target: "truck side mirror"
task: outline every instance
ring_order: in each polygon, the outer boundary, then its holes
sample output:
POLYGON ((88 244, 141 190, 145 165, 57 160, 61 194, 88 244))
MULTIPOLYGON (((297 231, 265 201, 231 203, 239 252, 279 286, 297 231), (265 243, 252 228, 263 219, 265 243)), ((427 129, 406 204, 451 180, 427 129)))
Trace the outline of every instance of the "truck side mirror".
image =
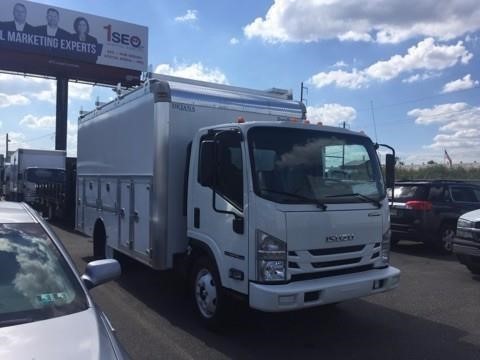
POLYGON ((395 177, 395 159, 393 155, 391 154, 386 154, 386 165, 385 169, 386 179, 386 187, 388 188, 392 188, 394 187, 395 177))
POLYGON ((210 187, 214 186, 216 179, 215 153, 215 141, 211 140, 203 140, 200 145, 200 162, 199 166, 198 179, 199 183, 203 186, 210 187))

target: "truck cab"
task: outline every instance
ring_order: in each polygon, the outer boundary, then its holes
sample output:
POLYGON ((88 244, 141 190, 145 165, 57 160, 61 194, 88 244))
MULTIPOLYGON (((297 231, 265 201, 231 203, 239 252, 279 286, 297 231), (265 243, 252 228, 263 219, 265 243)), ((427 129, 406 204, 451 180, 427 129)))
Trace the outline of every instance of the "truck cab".
POLYGON ((212 286, 212 282, 246 296, 251 307, 270 312, 291 310, 331 303, 390 290, 398 285, 400 271, 389 265, 390 227, 388 202, 380 166, 375 147, 367 136, 344 129, 286 121, 252 122, 206 128, 199 131, 193 142, 190 158, 188 177, 188 236, 192 248, 204 243, 208 248, 214 266, 197 266, 193 276, 198 310, 206 318, 215 318, 222 290, 220 286, 212 286))

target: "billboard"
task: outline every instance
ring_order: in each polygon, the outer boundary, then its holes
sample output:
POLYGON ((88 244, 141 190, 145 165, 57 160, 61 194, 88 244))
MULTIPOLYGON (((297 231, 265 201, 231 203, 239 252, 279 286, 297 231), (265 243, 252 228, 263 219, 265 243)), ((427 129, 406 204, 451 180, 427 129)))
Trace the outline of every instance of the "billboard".
POLYGON ((1 0, 0 7, 0 66, 4 70, 34 73, 44 75, 63 76, 88 81, 114 83, 117 75, 127 82, 139 76, 141 71, 147 71, 148 63, 148 28, 142 26, 93 15, 86 14, 60 8, 27 1, 1 0))

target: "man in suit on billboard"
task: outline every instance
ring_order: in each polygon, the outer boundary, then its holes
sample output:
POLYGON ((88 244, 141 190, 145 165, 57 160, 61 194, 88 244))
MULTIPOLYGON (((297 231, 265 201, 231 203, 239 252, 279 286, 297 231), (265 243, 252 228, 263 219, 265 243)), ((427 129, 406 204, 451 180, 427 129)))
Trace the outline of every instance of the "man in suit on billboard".
POLYGON ((37 27, 35 32, 39 35, 54 37, 65 39, 70 39, 70 34, 66 31, 58 26, 60 18, 59 11, 53 8, 49 8, 47 11, 47 24, 42 26, 37 27))
POLYGON ((26 22, 27 12, 26 6, 21 3, 15 3, 13 10, 13 21, 6 22, 2 23, 1 27, 5 31, 15 31, 29 33, 33 33, 35 28, 31 25, 26 22))

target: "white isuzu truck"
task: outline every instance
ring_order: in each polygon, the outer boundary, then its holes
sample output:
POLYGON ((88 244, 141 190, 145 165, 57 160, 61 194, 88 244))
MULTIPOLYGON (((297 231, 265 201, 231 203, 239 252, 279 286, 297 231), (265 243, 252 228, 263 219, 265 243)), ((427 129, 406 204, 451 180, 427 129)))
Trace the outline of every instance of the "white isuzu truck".
MULTIPOLYGON (((111 257, 117 251, 159 270, 178 268, 184 271, 199 315, 207 323, 216 324, 222 316, 227 296, 233 294, 245 298, 252 308, 270 312, 286 311, 338 302, 390 290, 398 286, 400 271, 389 265, 390 235, 389 207, 376 147, 365 134, 339 128, 306 124, 304 104, 292 100, 291 93, 276 89, 260 91, 157 75, 143 85, 79 117, 76 229, 93 237, 94 256, 111 257)), ((387 161, 387 177, 390 182, 394 163, 387 161)))

